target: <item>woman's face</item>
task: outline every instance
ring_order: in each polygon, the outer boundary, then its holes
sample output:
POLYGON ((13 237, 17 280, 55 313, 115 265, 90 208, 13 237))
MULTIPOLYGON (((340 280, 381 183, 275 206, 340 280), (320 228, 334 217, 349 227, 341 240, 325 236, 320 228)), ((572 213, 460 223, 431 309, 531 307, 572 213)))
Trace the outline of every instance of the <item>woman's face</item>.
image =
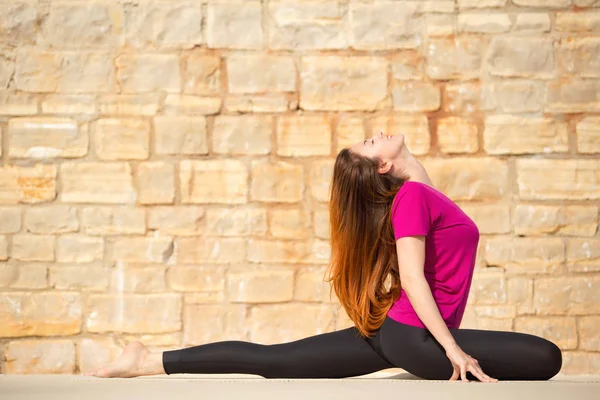
POLYGON ((388 163, 395 164, 398 162, 399 156, 405 145, 404 140, 404 135, 400 134, 394 135, 385 135, 380 132, 371 137, 353 145, 350 149, 353 152, 373 159, 378 158, 382 164, 388 163))

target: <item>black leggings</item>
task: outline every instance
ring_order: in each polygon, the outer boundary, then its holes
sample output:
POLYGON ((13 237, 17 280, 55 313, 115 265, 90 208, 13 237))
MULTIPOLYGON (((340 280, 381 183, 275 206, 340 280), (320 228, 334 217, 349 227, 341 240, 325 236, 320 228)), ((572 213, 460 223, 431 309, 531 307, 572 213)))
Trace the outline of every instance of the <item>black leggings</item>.
MULTIPOLYGON (((433 337, 428 330, 399 323, 388 317, 372 338, 362 338, 355 327, 309 337, 287 343, 268 345, 239 341, 222 341, 163 353, 163 366, 167 374, 184 373, 239 373, 260 375, 266 378, 341 378, 363 375, 389 368, 401 368, 421 378, 427 379, 446 380, 452 376, 453 368, 442 347, 433 337)), ((559 372, 562 364, 561 350, 553 343, 543 338, 523 333, 462 329, 450 329, 460 348, 478 361, 484 373, 500 380, 548 380, 559 372)), ((477 380, 472 374, 468 372, 468 379, 477 380)))

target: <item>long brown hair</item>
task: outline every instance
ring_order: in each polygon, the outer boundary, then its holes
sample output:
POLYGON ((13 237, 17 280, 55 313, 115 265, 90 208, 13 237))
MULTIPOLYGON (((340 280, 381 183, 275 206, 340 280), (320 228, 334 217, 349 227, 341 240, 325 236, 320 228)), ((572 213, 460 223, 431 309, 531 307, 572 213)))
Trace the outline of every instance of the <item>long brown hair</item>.
POLYGON ((366 157, 352 152, 348 149, 343 149, 338 154, 334 167, 329 210, 330 218, 332 255, 328 279, 340 302, 362 336, 371 336, 384 322, 387 312, 400 293, 400 282, 394 236, 391 221, 391 205, 399 189, 408 178, 400 178, 378 172, 379 160, 366 157))

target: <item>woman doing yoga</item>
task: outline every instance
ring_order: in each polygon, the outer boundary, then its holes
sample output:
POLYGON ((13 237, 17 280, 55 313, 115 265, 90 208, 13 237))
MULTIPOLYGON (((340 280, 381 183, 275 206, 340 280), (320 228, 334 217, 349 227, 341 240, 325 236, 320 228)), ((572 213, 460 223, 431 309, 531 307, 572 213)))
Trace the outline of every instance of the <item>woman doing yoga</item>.
POLYGON ((384 369, 398 367, 424 379, 497 381, 502 380, 548 380, 560 371, 562 360, 560 348, 544 338, 522 333, 465 329, 459 329, 466 305, 474 269, 479 232, 473 221, 450 199, 434 188, 425 170, 405 145, 403 135, 389 136, 380 133, 338 153, 334 167, 330 205, 332 256, 328 279, 339 300, 355 326, 286 343, 266 345, 241 341, 223 341, 153 354, 140 342, 130 343, 114 363, 90 374, 99 377, 132 377, 146 375, 185 373, 239 373, 254 374, 269 378, 341 378, 367 374, 384 369))

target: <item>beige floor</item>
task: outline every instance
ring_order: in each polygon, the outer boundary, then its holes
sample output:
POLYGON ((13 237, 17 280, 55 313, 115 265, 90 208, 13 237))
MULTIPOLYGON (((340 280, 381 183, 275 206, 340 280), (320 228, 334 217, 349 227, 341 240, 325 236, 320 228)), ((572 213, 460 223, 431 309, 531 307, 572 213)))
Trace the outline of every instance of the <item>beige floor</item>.
POLYGON ((423 381, 407 374, 392 374, 378 373, 361 377, 339 380, 294 380, 290 379, 272 380, 246 375, 177 375, 165 377, 149 377, 130 379, 102 379, 78 376, 0 375, 0 400, 88 400, 105 399, 118 400, 122 399, 167 400, 185 399, 252 400, 312 400, 317 399, 338 400, 368 400, 383 398, 403 400, 408 399, 439 400, 455 399, 468 400, 566 399, 575 400, 600 399, 600 376, 560 376, 548 382, 500 382, 493 384, 429 381, 423 381))

